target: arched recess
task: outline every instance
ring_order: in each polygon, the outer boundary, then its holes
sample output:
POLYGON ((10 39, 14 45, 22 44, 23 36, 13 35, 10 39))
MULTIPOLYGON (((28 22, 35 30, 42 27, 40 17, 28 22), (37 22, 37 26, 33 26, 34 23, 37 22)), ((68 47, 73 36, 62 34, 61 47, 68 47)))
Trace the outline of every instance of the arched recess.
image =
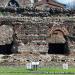
POLYGON ((17 52, 17 50, 15 46, 14 37, 13 39, 14 35, 13 26, 9 25, 1 25, 0 28, 0 54, 11 54, 17 52))
POLYGON ((48 45, 49 49, 48 47, 48 53, 51 54, 69 54, 68 41, 67 37, 69 34, 69 33, 66 28, 62 27, 63 28, 54 28, 50 30, 49 35, 48 41, 48 45))
POLYGON ((15 0, 11 0, 9 1, 7 6, 13 7, 16 8, 14 7, 19 7, 19 3, 15 0))

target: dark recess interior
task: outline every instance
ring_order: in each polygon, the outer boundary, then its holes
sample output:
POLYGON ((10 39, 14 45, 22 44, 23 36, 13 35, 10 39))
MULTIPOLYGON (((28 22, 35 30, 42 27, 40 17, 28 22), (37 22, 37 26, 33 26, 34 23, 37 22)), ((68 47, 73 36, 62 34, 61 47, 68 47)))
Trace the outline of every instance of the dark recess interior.
POLYGON ((49 47, 48 54, 69 54, 69 51, 67 43, 62 44, 64 43, 49 43, 49 47))
POLYGON ((12 54, 12 52, 13 42, 10 44, 0 45, 0 54, 12 54))

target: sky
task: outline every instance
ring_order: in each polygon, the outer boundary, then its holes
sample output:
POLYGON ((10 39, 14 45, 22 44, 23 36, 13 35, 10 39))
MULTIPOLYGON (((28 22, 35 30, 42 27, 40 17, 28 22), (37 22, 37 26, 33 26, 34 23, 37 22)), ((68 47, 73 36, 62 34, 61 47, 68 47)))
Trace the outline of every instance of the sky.
POLYGON ((62 3, 68 4, 66 3, 71 3, 75 0, 56 0, 58 1, 62 3))
MULTIPOLYGON (((68 8, 72 8, 75 9, 75 0, 55 0, 61 3, 66 4, 67 9, 68 8)), ((34 0, 31 0, 31 3, 34 3, 34 0)), ((41 0, 39 0, 39 1, 40 1, 41 0)))
POLYGON ((55 0, 57 1, 61 3, 62 3, 66 4, 67 8, 75 8, 75 0, 55 0))

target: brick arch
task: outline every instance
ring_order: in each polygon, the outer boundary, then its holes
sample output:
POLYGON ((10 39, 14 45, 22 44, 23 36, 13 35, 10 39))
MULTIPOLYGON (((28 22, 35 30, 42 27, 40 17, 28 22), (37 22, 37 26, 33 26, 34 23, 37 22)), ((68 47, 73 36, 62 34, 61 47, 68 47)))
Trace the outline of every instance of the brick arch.
POLYGON ((59 29, 56 30, 51 33, 53 34, 57 32, 62 33, 63 37, 65 35, 63 31, 59 29))
POLYGON ((69 35, 69 34, 68 30, 64 27, 53 27, 49 30, 48 35, 48 39, 47 39, 49 44, 49 42, 54 43, 56 42, 57 43, 63 43, 67 42, 67 37, 65 37, 69 35))
POLYGON ((69 52, 68 42, 68 39, 65 37, 70 34, 69 33, 66 28, 62 27, 58 28, 60 27, 55 27, 51 29, 50 32, 48 40, 48 53, 51 54, 69 54, 70 50, 69 52))
POLYGON ((12 7, 16 7, 14 6, 19 7, 19 3, 15 0, 11 0, 8 2, 8 6, 12 7))
POLYGON ((64 36, 70 35, 69 34, 69 33, 67 29, 63 27, 61 28, 55 28, 51 29, 50 34, 52 34, 57 31, 61 32, 64 36))

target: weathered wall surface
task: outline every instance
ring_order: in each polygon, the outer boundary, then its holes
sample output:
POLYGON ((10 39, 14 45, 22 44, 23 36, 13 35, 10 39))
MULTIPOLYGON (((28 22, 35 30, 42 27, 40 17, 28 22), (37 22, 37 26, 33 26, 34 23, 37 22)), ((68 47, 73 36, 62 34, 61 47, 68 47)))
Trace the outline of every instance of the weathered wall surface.
POLYGON ((12 26, 5 25, 1 25, 0 28, 0 45, 10 44, 13 40, 13 37, 12 39, 13 35, 13 31, 12 26))
MULTIPOLYGON (((51 28, 53 25, 57 27, 61 26, 59 27, 65 27, 68 31, 70 36, 71 34, 72 36, 73 30, 74 25, 75 27, 75 23, 74 18, 68 17, 1 17, 0 20, 0 29, 3 29, 1 30, 0 31, 0 35, 1 39, 0 37, 0 42, 2 41, 6 43, 5 44, 8 43, 9 43, 10 40, 12 40, 17 42, 18 43, 17 47, 18 45, 18 51, 27 51, 42 52, 48 52, 48 40, 47 40, 49 36, 49 32, 51 31, 51 28), (5 28, 2 27, 5 26, 5 28), (9 40, 7 40, 8 38, 9 40), (2 37, 3 36, 5 37, 2 37)), ((4 43, 0 43, 0 44, 2 44, 3 46, 4 43)))

